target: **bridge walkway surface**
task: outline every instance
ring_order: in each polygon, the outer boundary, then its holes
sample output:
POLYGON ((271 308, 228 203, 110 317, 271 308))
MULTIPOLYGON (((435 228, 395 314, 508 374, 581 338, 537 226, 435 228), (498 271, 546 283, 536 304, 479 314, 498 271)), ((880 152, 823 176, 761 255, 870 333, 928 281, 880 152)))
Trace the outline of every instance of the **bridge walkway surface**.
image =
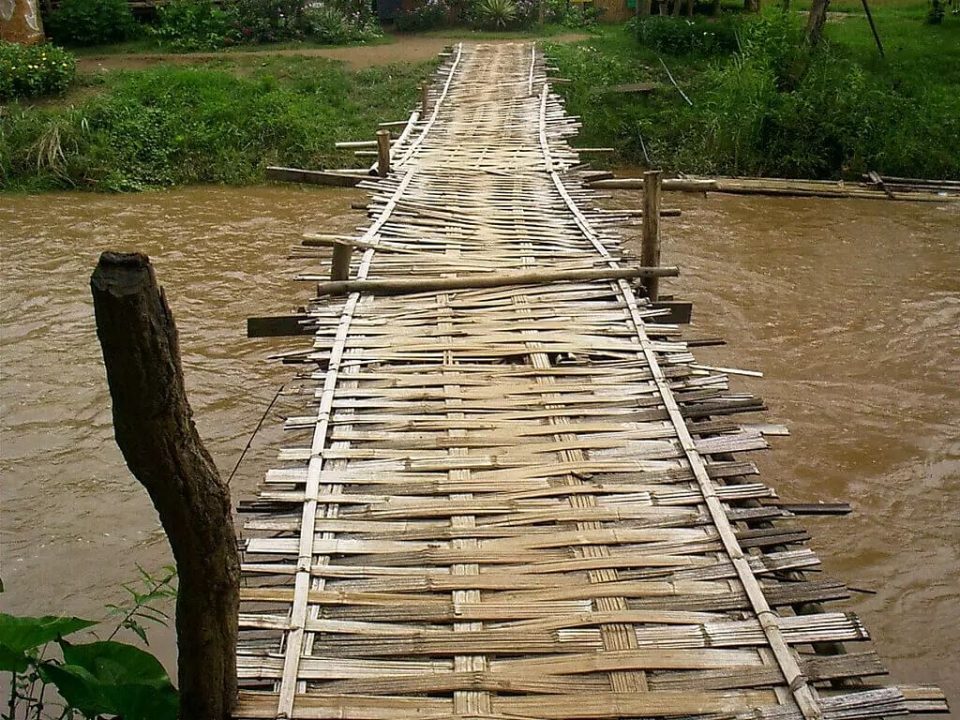
MULTIPOLYGON (((566 142, 579 128, 550 88, 541 54, 532 44, 455 45, 440 66, 426 117, 415 112, 392 149, 392 173, 370 183, 369 226, 355 237, 352 279, 389 284, 313 300, 306 310, 315 340, 306 354, 305 414, 285 421, 291 440, 247 510, 239 678, 243 688, 235 717, 370 720, 493 718, 580 719, 707 716, 781 720, 850 720, 942 709, 942 697, 930 688, 884 686, 868 679, 884 672, 859 619, 819 604, 846 596, 844 585, 809 574, 820 566, 801 529, 779 522, 790 514, 741 453, 768 447, 759 429, 732 421, 732 413, 763 409, 758 399, 729 392, 726 373, 697 365, 677 326, 668 324, 617 271, 631 265, 617 233, 625 216, 597 209, 595 192, 584 187, 578 155, 566 142), (431 286, 436 280, 592 270, 592 278, 451 289, 431 286)), ((304 281, 328 279, 304 271, 304 281)))

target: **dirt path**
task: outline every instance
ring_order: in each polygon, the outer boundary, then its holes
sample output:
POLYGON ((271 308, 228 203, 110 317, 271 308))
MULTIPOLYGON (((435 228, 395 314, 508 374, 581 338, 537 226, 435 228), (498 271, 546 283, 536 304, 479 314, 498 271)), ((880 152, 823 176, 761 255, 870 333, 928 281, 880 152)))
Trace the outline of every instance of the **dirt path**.
MULTIPOLYGON (((184 65, 199 64, 215 60, 231 59, 238 63, 251 62, 262 56, 286 56, 323 57, 343 62, 352 69, 357 69, 400 62, 421 62, 433 59, 447 46, 459 40, 455 36, 443 37, 411 35, 395 35, 392 42, 375 45, 328 48, 305 48, 197 53, 140 53, 95 55, 78 58, 78 70, 83 73, 93 73, 114 70, 138 70, 165 63, 184 65)), ((548 38, 552 42, 575 42, 590 37, 581 33, 567 33, 548 38)), ((517 40, 495 40, 483 39, 484 43, 513 42, 517 40)))

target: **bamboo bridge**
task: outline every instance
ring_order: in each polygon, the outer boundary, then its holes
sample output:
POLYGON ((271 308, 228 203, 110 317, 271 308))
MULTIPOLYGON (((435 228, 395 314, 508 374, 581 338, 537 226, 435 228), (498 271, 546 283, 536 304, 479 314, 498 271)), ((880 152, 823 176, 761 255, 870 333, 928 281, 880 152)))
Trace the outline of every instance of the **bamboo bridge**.
MULTIPOLYGON (((870 679, 885 672, 858 617, 821 605, 847 596, 843 584, 809 574, 820 567, 803 531, 780 521, 794 515, 739 454, 767 447, 761 427, 734 423, 732 413, 763 409, 759 399, 729 392, 727 373, 697 364, 675 325, 636 291, 618 232, 627 215, 600 209, 568 140, 579 126, 551 91, 543 56, 530 43, 459 45, 447 53, 431 91, 429 113, 414 112, 391 148, 391 174, 362 184, 371 193, 366 230, 336 246, 356 250, 345 295, 315 298, 305 310, 314 345, 299 357, 308 364, 304 414, 285 420, 290 439, 255 500, 248 501, 238 673, 242 689, 235 717, 370 720, 481 718, 588 719, 737 716, 757 720, 854 720, 945 709, 934 688, 889 686, 870 679), (513 273, 516 282, 482 282, 513 273)), ((328 280, 308 270, 301 280, 328 280)))

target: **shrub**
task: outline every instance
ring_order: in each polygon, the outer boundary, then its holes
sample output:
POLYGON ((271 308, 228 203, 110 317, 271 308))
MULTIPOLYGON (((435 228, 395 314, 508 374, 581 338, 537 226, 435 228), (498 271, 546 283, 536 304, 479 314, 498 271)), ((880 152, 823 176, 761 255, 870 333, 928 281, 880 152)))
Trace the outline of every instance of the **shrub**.
POLYGON ((95 45, 125 40, 132 36, 137 28, 126 0, 63 0, 58 8, 51 14, 47 23, 47 28, 51 35, 57 42, 69 45, 95 45))
POLYGON ((28 46, 0 41, 0 102, 22 97, 33 97, 64 92, 74 79, 77 70, 74 56, 59 47, 48 44, 28 46))
POLYGON ((216 7, 211 0, 171 0, 157 7, 157 24, 149 31, 153 36, 170 44, 173 48, 188 51, 216 49, 237 41, 236 20, 233 13, 216 7))
POLYGON ((304 11, 302 20, 304 33, 311 39, 319 43, 332 44, 342 44, 350 42, 360 42, 372 40, 380 35, 379 25, 370 18, 363 17, 358 13, 350 14, 331 5, 321 5, 311 7, 304 11))
POLYGON ((245 41, 261 43, 298 39, 302 37, 301 19, 304 9, 304 0, 237 0, 230 10, 234 11, 240 38, 245 41))
POLYGON ((402 12, 398 14, 395 20, 395 28, 401 32, 415 32, 427 30, 439 27, 447 23, 449 18, 449 9, 443 0, 425 0, 417 3, 412 10, 402 12))
POLYGON ((661 52, 673 55, 693 54, 706 55, 734 52, 738 47, 737 35, 740 22, 728 15, 716 22, 701 20, 692 21, 686 19, 658 16, 645 17, 630 21, 640 43, 661 52))
POLYGON ((599 6, 593 4, 588 7, 585 3, 575 4, 565 0, 547 0, 546 5, 545 20, 572 29, 590 28, 596 25, 603 11, 599 6))
POLYGON ((503 30, 515 26, 518 20, 518 10, 517 3, 513 0, 478 0, 472 11, 474 24, 483 29, 490 30, 503 30))

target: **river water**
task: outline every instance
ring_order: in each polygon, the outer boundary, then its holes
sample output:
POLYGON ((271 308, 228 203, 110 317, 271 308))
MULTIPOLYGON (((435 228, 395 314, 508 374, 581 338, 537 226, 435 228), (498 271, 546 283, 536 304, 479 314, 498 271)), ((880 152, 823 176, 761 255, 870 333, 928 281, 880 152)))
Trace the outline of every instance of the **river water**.
MULTIPOLYGON (((683 217, 663 220, 664 263, 681 265, 682 279, 667 282, 664 290, 695 302, 693 335, 726 337, 727 347, 697 350, 700 361, 763 371, 766 378, 736 380, 737 385, 764 397, 771 409, 766 419, 787 424, 793 436, 773 439, 775 450, 757 456, 764 478, 791 501, 850 501, 856 512, 845 518, 804 519, 828 574, 861 589, 847 605, 863 616, 896 681, 941 684, 955 705, 960 702, 960 207, 867 201, 668 196, 667 204, 683 208, 683 217)), ((151 255, 179 326, 185 376, 198 427, 223 474, 228 475, 273 396, 296 370, 263 361, 268 352, 297 346, 297 340, 246 340, 245 317, 291 313, 309 290, 290 279, 305 264, 284 259, 304 228, 344 233, 364 219, 348 207, 363 196, 355 191, 265 187, 240 189, 200 188, 122 196, 86 195, 0 196, 0 453, 2 605, 9 612, 105 616, 104 605, 124 598, 120 584, 137 578, 136 564, 155 572, 171 558, 146 494, 129 475, 113 441, 109 400, 93 322, 88 280, 101 250, 138 249, 151 255)), ((235 497, 251 496, 280 442, 281 397, 232 482, 235 497)), ((175 655, 172 632, 156 628, 152 647, 172 669, 175 655)), ((639 198, 623 192, 611 203, 639 207, 639 198)))

